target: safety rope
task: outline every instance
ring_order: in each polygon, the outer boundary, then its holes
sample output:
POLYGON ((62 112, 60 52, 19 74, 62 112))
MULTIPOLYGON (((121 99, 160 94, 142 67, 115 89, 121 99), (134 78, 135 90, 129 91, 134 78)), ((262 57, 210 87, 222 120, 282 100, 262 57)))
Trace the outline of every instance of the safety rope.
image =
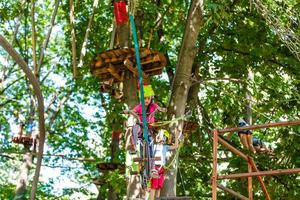
POLYGON ((145 107, 144 92, 143 81, 141 65, 140 60, 139 49, 136 30, 134 19, 135 18, 131 15, 129 15, 132 32, 134 43, 135 51, 136 55, 136 59, 138 71, 138 76, 140 88, 140 99, 142 107, 142 113, 143 129, 143 133, 145 141, 149 144, 148 129, 146 119, 146 112, 145 107))

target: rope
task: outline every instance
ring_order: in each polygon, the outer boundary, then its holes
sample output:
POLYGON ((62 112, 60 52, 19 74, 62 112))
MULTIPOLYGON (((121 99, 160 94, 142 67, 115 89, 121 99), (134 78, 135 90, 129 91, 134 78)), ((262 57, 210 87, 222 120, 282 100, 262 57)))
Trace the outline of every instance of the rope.
POLYGON ((163 168, 167 169, 165 170, 171 171, 172 170, 171 167, 177 159, 179 155, 180 150, 183 145, 183 143, 179 144, 179 146, 175 153, 174 157, 173 157, 171 162, 163 168))
POLYGON ((180 168, 181 167, 178 167, 178 171, 180 176, 183 187, 184 191, 184 195, 186 196, 186 190, 184 181, 182 175, 180 168))
POLYGON ((146 113, 144 96, 144 92, 143 81, 141 65, 140 60, 139 49, 137 36, 136 29, 135 25, 134 18, 131 14, 129 17, 132 30, 132 33, 134 42, 136 57, 137 66, 138 70, 138 76, 140 87, 140 97, 142 108, 143 129, 144 137, 145 141, 149 144, 149 141, 146 118, 146 113))

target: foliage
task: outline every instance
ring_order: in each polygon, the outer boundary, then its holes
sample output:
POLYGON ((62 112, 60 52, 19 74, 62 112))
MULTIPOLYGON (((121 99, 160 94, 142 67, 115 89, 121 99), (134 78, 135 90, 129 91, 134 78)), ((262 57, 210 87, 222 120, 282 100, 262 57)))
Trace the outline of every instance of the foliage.
MULTIPOLYGON (((246 94, 250 93, 253 99, 253 123, 258 124, 284 120, 293 120, 299 118, 300 91, 299 62, 257 11, 248 1, 227 0, 209 1, 204 2, 203 25, 197 42, 198 52, 195 62, 199 68, 199 80, 191 78, 192 84, 200 86, 198 106, 191 119, 199 123, 199 129, 186 138, 179 156, 180 160, 177 189, 179 195, 189 195, 196 199, 206 199, 210 197, 211 157, 211 143, 209 133, 213 127, 223 128, 236 126, 238 118, 245 115, 245 109, 247 105, 246 94), (254 72, 254 81, 248 81, 248 70, 254 72)), ((54 187, 59 181, 59 177, 43 181, 39 185, 38 199, 67 199, 79 194, 91 199, 96 198, 95 189, 91 190, 92 179, 102 176, 97 170, 95 162, 69 161, 65 158, 76 158, 80 157, 93 158, 102 162, 111 160, 110 142, 112 130, 119 129, 123 130, 123 104, 107 94, 100 93, 98 80, 90 75, 89 65, 95 54, 108 49, 113 17, 110 1, 101 1, 96 11, 87 46, 87 50, 80 78, 75 80, 72 78, 71 59, 71 41, 69 19, 69 1, 62 1, 58 11, 55 26, 49 42, 39 76, 45 101, 46 124, 47 128, 46 154, 62 154, 66 157, 45 156, 43 163, 48 166, 58 167, 59 175, 69 177, 82 188, 66 187, 56 193, 54 187)), ((0 199, 9 199, 14 192, 21 157, 8 158, 2 155, 9 155, 13 152, 22 152, 22 147, 12 143, 10 139, 16 132, 18 124, 33 118, 37 127, 37 115, 31 113, 32 104, 35 100, 33 92, 20 68, 0 48, 0 139, 1 143, 0 166, 0 199)), ((161 0, 160 4, 153 1, 139 1, 138 9, 143 13, 142 28, 143 46, 147 46, 152 31, 151 48, 165 53, 169 59, 168 67, 175 71, 190 1, 161 0), (156 24, 158 13, 162 14, 161 27, 156 24)), ((299 126, 254 131, 254 135, 262 139, 274 149, 275 156, 259 155, 255 156, 259 169, 264 170, 300 167, 300 136, 299 126)), ((13 46, 24 58, 32 69, 31 28, 29 12, 30 6, 24 1, 2 1, 0 5, 0 31, 9 41, 13 41, 13 33, 19 19, 20 25, 13 46)), ((265 178, 272 199, 300 199, 299 178, 295 174, 265 178)), ((39 52, 47 33, 55 1, 36 1, 37 48, 39 52)), ((92 7, 92 1, 75 1, 77 55, 79 55, 92 7)), ((164 107, 168 106, 171 87, 166 73, 150 79, 156 95, 155 101, 164 107)), ((220 154, 226 167, 220 169, 221 174, 245 172, 247 168, 246 163, 223 148, 220 154)), ((106 196, 110 186, 122 196, 125 195, 125 179, 115 171, 107 176, 108 184, 98 188, 100 194, 106 196)), ((271 6, 282 9, 286 7, 298 13, 300 8, 296 0, 290 0, 283 5, 282 1, 266 1, 271 6)), ((246 181, 226 181, 226 186, 247 195, 246 181)), ((258 183, 254 180, 254 189, 255 199, 264 199, 258 183)), ((124 162, 123 140, 121 140, 121 152, 118 156, 118 162, 124 162)), ((233 199, 229 194, 218 192, 222 199, 233 199)), ((236 133, 231 141, 235 146, 240 145, 236 133)), ((299 15, 295 17, 298 24, 297 35, 299 36, 299 15)), ((282 23, 289 22, 284 14, 282 23)))

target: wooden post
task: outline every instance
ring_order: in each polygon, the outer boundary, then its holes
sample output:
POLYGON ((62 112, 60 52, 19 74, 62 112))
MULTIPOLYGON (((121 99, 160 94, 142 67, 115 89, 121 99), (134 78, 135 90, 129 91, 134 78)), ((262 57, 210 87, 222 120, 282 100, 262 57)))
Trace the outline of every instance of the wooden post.
POLYGON ((239 150, 234 147, 227 142, 223 139, 219 137, 218 138, 219 142, 226 147, 235 154, 239 156, 245 160, 247 161, 248 159, 246 155, 239 150))
MULTIPOLYGON (((134 65, 129 59, 125 59, 124 64, 125 67, 134 74, 135 77, 138 77, 138 74, 137 67, 134 67, 134 65)), ((148 77, 143 71, 142 74, 143 79, 148 79, 148 77)))
POLYGON ((224 186, 220 184, 219 184, 216 186, 224 191, 228 192, 230 194, 242 200, 251 200, 246 197, 237 192, 234 191, 234 190, 227 188, 224 186))
MULTIPOLYGON (((253 194, 252 181, 252 177, 248 177, 248 194, 249 200, 253 200, 253 194)), ((250 161, 248 161, 248 173, 251 173, 252 171, 252 167, 250 163, 250 161)))
MULTIPOLYGON (((261 176, 256 177, 258 178, 259 182, 264 193, 267 200, 271 200, 270 196, 265 185, 263 180, 261 176)), ((252 158, 248 158, 250 159, 248 160, 250 164, 254 170, 256 172, 258 172, 259 171, 255 163, 252 158)))
POLYGON ((217 154, 218 148, 217 150, 218 144, 218 130, 213 130, 213 163, 212 180, 212 200, 217 200, 217 154))

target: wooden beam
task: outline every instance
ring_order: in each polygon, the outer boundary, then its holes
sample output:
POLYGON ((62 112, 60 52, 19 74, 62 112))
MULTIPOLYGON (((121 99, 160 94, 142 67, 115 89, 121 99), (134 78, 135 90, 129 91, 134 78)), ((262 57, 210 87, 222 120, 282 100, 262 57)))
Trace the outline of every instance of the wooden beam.
MULTIPOLYGON (((138 75, 137 68, 133 66, 135 65, 128 59, 127 58, 124 62, 124 66, 130 71, 137 77, 138 77, 138 75)), ((143 72, 142 71, 142 75, 143 79, 148 79, 148 75, 143 72)))
MULTIPOLYGON (((133 161, 136 162, 142 162, 147 160, 149 159, 145 158, 144 159, 142 158, 133 158, 133 161)), ((155 158, 151 158, 148 160, 156 161, 162 160, 161 159, 161 157, 153 157, 155 158)))
MULTIPOLYGON (((261 176, 257 176, 259 182, 264 193, 267 200, 271 200, 270 196, 265 185, 263 180, 261 176)), ((248 162, 249 162, 255 172, 258 172, 259 171, 253 159, 251 158, 249 158, 248 162)))
POLYGON ((279 127, 283 126, 287 126, 300 125, 300 120, 296 120, 292 121, 287 121, 271 123, 268 124, 254 125, 244 127, 236 128, 230 128, 222 129, 218 130, 219 134, 223 134, 229 132, 236 132, 244 130, 252 130, 266 128, 279 127))
POLYGON ((217 162, 218 140, 219 136, 218 135, 218 130, 213 130, 213 163, 212 180, 212 200, 217 200, 217 162))
POLYGON ((244 196, 239 193, 234 191, 234 190, 227 188, 224 186, 220 184, 217 185, 218 188, 223 190, 223 191, 227 192, 232 195, 242 200, 250 200, 250 199, 244 196))
POLYGON ((220 137, 218 138, 220 143, 226 147, 231 151, 245 160, 248 161, 248 157, 243 153, 242 152, 231 145, 225 140, 220 137))
POLYGON ((289 174, 300 173, 300 168, 296 168, 294 169, 283 169, 267 171, 263 171, 247 173, 238 173, 229 175, 217 176, 218 180, 227 179, 233 179, 257 176, 270 176, 274 175, 289 174))
MULTIPOLYGON (((252 182, 252 180, 253 182, 252 177, 248 177, 248 196, 249 200, 253 200, 253 193, 252 182)), ((252 164, 251 166, 250 161, 248 161, 248 173, 251 173, 252 171, 252 164)))
POLYGON ((122 79, 120 75, 118 74, 118 70, 112 65, 110 65, 107 70, 107 71, 111 73, 113 77, 119 81, 122 81, 122 79))

